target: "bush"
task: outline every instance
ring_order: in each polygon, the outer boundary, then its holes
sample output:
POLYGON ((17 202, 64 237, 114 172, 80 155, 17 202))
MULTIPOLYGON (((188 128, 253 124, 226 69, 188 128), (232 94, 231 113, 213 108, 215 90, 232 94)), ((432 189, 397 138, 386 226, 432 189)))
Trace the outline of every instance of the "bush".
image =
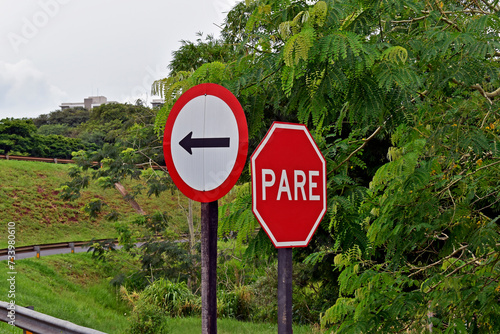
POLYGON ((200 297, 193 294, 185 282, 176 283, 163 279, 159 279, 150 285, 140 293, 139 304, 143 301, 149 304, 153 304, 160 308, 163 312, 165 314, 172 316, 189 316, 201 313, 201 301, 200 297))
POLYGON ((137 296, 134 297, 126 292, 126 289, 122 289, 122 297, 128 300, 134 307, 131 319, 132 323, 131 328, 131 334, 142 333, 163 333, 167 332, 167 327, 168 317, 179 316, 189 316, 201 314, 201 299, 190 291, 185 282, 176 283, 163 279, 159 279, 150 285, 137 296))
POLYGON ((139 300, 135 308, 132 313, 131 319, 131 323, 130 334, 147 334, 166 333, 167 331, 168 318, 163 310, 157 305, 149 303, 147 300, 139 300))
POLYGON ((278 282, 277 267, 277 263, 274 264, 265 269, 265 274, 259 277, 256 282, 252 284, 252 289, 255 296, 255 304, 254 321, 272 322, 277 323, 277 286, 278 282))
POLYGON ((55 134, 45 135, 37 133, 37 129, 32 120, 28 119, 4 119, 0 121, 0 154, 18 155, 50 158, 71 159, 71 152, 86 149, 90 150, 98 147, 90 144, 84 144, 80 139, 74 138, 70 138, 55 134))
POLYGON ((70 130, 70 126, 63 124, 47 124, 40 126, 37 133, 44 136, 51 135, 56 135, 67 136, 70 130))
POLYGON ((234 318, 238 320, 245 321, 252 320, 254 308, 255 307, 253 294, 248 286, 240 286, 231 291, 219 290, 217 298, 217 309, 218 317, 234 318))

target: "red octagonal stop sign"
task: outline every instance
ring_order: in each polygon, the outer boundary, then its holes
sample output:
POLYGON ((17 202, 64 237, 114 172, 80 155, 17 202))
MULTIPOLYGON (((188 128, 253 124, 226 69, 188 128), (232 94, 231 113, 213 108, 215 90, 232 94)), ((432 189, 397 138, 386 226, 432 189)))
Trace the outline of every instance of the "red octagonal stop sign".
POLYGON ((276 248, 293 247, 306 247, 326 211, 326 165, 325 160, 305 125, 275 122, 252 155, 251 160, 253 212, 256 217, 276 248))

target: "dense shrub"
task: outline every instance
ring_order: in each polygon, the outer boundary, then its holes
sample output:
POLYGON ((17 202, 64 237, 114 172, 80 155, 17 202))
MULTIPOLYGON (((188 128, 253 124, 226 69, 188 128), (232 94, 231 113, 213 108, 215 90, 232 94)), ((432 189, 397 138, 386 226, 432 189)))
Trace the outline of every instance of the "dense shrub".
POLYGON ((174 316, 187 316, 200 313, 201 307, 201 299, 192 293, 185 282, 176 283, 163 279, 159 279, 151 284, 142 292, 141 297, 150 303, 158 306, 167 314, 174 316))
POLYGON ((234 318, 238 320, 244 321, 253 320, 253 313, 256 306, 254 296, 250 288, 246 286, 239 286, 230 291, 219 290, 217 294, 217 309, 218 317, 234 318))
POLYGON ((145 300, 140 300, 132 313, 131 320, 130 334, 150 334, 165 333, 167 330, 167 323, 168 319, 165 314, 163 310, 158 305, 152 304, 145 300))
POLYGON ((50 125, 65 125, 69 127, 75 127, 79 125, 88 121, 90 117, 90 111, 86 109, 79 107, 66 109, 53 111, 48 114, 43 114, 33 119, 34 124, 39 128, 43 126, 50 125))
POLYGON ((151 284, 136 297, 132 299, 124 289, 122 289, 122 297, 129 300, 134 306, 131 318, 132 323, 130 332, 133 334, 146 333, 162 333, 167 332, 168 316, 189 316, 201 313, 201 298, 193 294, 187 286, 185 282, 177 283, 172 282, 163 279, 159 279, 151 284))
POLYGON ((57 135, 68 136, 71 128, 67 125, 63 124, 45 124, 47 125, 42 125, 38 130, 38 134, 41 135, 47 136, 48 135, 57 135))

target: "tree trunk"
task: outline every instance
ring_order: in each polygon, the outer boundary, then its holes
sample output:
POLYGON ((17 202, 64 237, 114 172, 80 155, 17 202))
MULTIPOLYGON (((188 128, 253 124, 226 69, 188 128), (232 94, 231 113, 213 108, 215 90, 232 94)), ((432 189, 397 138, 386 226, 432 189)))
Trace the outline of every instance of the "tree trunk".
POLYGON ((136 212, 142 215, 146 215, 146 214, 139 204, 134 199, 127 196, 128 194, 127 192, 121 183, 118 182, 114 184, 115 187, 129 204, 133 207, 136 212))

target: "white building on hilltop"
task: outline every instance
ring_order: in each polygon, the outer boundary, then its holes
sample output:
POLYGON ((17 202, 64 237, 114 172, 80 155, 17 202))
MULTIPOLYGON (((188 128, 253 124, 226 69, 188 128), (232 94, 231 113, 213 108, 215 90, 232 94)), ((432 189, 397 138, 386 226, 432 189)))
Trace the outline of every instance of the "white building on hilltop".
POLYGON ((104 96, 90 96, 92 97, 85 98, 83 104, 82 102, 72 103, 62 103, 60 106, 61 110, 67 109, 70 108, 81 107, 90 110, 95 107, 97 107, 103 104, 116 103, 118 102, 114 101, 107 101, 107 98, 104 96))
POLYGON ((153 109, 154 108, 161 108, 164 104, 165 103, 164 99, 153 99, 151 103, 153 109))

